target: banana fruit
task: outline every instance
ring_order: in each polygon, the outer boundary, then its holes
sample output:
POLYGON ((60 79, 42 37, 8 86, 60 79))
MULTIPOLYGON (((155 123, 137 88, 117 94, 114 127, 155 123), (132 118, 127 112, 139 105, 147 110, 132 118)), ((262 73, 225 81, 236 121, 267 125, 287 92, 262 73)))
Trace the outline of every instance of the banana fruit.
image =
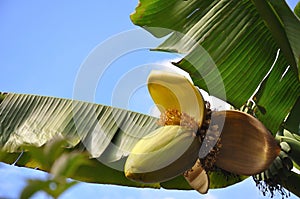
POLYGON ((285 151, 290 158, 299 166, 300 166, 300 136, 296 134, 293 134, 287 131, 283 131, 283 136, 276 136, 276 139, 280 141, 281 148, 285 151))

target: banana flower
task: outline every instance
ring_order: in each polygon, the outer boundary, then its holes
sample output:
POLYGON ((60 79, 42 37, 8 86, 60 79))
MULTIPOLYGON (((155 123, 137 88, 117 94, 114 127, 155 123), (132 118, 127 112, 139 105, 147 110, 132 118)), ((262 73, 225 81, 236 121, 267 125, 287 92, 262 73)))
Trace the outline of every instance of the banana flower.
POLYGON ((183 174, 190 186, 201 193, 206 193, 209 188, 210 181, 208 173, 216 168, 238 175, 245 175, 250 176, 261 172, 267 169, 280 152, 280 148, 271 134, 259 120, 252 116, 243 112, 230 110, 224 111, 212 111, 208 108, 199 91, 188 79, 181 75, 169 72, 156 71, 152 71, 148 78, 148 89, 151 96, 161 113, 159 122, 162 126, 138 142, 127 159, 124 170, 126 177, 135 181, 147 183, 158 182, 162 182, 183 174))

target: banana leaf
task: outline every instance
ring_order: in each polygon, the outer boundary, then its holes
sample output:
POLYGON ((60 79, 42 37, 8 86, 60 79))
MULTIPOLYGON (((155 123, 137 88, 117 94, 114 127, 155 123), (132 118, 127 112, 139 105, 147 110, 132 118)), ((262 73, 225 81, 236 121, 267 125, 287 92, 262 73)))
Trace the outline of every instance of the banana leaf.
POLYGON ((291 111, 284 125, 284 128, 288 130, 293 133, 300 135, 300 122, 299 118, 300 112, 300 97, 299 97, 295 105, 291 111))
MULTIPOLYGON (((158 128, 157 122, 157 118, 139 113, 113 107, 67 99, 33 95, 8 93, 1 95, 3 100, 0 105, 0 161, 10 164, 43 170, 49 172, 51 167, 39 163, 44 160, 55 159, 57 153, 58 147, 50 153, 44 154, 43 152, 45 145, 57 137, 62 138, 68 143, 67 150, 79 150, 90 155, 85 164, 80 165, 77 171, 67 176, 80 181, 105 184, 113 184, 137 187, 144 187, 173 189, 190 190, 191 188, 182 175, 165 183, 145 184, 133 182, 127 179, 124 174, 123 169, 126 159, 136 142, 142 137, 158 128), (30 148, 24 146, 32 146, 30 148)), ((236 176, 230 176, 212 172, 210 175, 211 179, 211 188, 219 188, 228 186, 244 180, 246 177, 236 176)))
POLYGON ((144 28, 157 37, 169 36, 156 50, 171 52, 186 53, 185 57, 178 62, 173 64, 188 72, 196 85, 208 92, 212 95, 227 101, 238 109, 253 96, 258 107, 255 111, 259 119, 263 121, 265 125, 275 135, 299 96, 300 91, 299 76, 299 50, 300 42, 299 38, 300 21, 288 7, 284 0, 270 1, 252 0, 191 0, 187 1, 147 0, 140 0, 139 5, 131 16, 133 23, 144 28))

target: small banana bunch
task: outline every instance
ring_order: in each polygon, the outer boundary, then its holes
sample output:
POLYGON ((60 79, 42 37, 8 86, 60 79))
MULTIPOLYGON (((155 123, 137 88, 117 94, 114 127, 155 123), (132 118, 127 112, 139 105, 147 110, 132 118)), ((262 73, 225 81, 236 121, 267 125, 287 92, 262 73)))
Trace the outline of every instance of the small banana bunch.
POLYGON ((288 155, 296 164, 300 166, 300 155, 299 157, 300 151, 300 136, 296 134, 291 133, 287 131, 284 131, 282 136, 277 134, 276 139, 280 142, 282 150, 284 150, 288 155))
POLYGON ((210 183, 209 173, 217 169, 229 173, 251 176, 265 171, 277 157, 280 153, 280 147, 274 138, 261 122, 251 115, 238 111, 229 110, 212 112, 209 106, 205 103, 198 89, 189 81, 184 77, 178 74, 156 71, 152 71, 148 79, 148 88, 152 98, 161 112, 159 123, 161 127, 140 140, 136 143, 127 159, 124 169, 125 176, 132 180, 144 183, 150 183, 167 181, 179 175, 183 175, 192 188, 201 193, 207 193, 210 183))
MULTIPOLYGON (((283 188, 282 184, 286 183, 289 179, 292 174, 291 170, 292 170, 294 165, 299 168, 300 159, 299 155, 300 149, 300 136, 296 134, 293 134, 287 131, 283 131, 283 135, 276 135, 276 138, 280 144, 281 150, 279 155, 275 159, 268 169, 260 173, 253 176, 254 181, 255 181, 258 188, 262 191, 263 195, 269 193, 272 198, 277 190, 282 196, 282 198, 291 196, 289 192, 288 194, 283 188)), ((298 181, 294 183, 299 183, 298 181)))

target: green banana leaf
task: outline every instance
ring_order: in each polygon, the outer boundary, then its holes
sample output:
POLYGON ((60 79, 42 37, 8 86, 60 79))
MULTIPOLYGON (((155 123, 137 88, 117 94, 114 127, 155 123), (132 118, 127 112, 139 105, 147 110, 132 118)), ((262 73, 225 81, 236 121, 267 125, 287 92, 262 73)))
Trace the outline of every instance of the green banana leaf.
POLYGON ((294 14, 295 12, 296 16, 298 16, 299 19, 300 17, 300 0, 295 7, 294 10, 294 14))
POLYGON ((239 108, 253 95, 258 108, 254 111, 260 120, 275 134, 294 105, 300 93, 299 74, 299 50, 300 42, 299 38, 300 23, 298 19, 283 0, 271 1, 263 0, 193 0, 185 1, 179 0, 175 1, 161 0, 140 0, 139 5, 131 16, 133 23, 142 27, 149 31, 156 37, 169 36, 156 50, 172 52, 185 53, 185 58, 173 64, 188 72, 197 86, 204 89, 212 95, 220 98, 239 108), (276 64, 272 67, 276 57, 276 64), (157 28, 165 28, 163 30, 157 28), (278 48, 280 51, 278 56, 278 48))
POLYGON ((300 113, 300 97, 299 97, 295 105, 291 111, 284 125, 284 128, 288 130, 293 133, 300 135, 300 121, 299 117, 300 113))
MULTIPOLYGON (((275 135, 288 114, 293 109, 297 109, 297 105, 296 102, 299 97, 300 91, 300 85, 296 75, 292 70, 282 71, 286 69, 278 67, 281 65, 283 65, 284 59, 280 59, 276 62, 273 69, 270 73, 268 77, 263 81, 259 90, 254 96, 254 100, 259 108, 255 111, 257 116, 268 128, 275 135), (286 73, 283 75, 284 71, 286 73)), ((282 56, 283 55, 279 55, 279 59, 282 56)))
MULTIPOLYGON (((55 138, 59 137, 64 139, 68 144, 68 150, 81 150, 89 153, 89 158, 86 159, 87 163, 81 165, 76 172, 67 176, 82 181, 95 183, 124 185, 129 186, 174 189, 188 190, 192 189, 182 176, 160 184, 144 184, 132 182, 126 178, 123 172, 124 164, 128 155, 135 144, 140 138, 158 128, 157 122, 157 118, 130 111, 107 106, 72 100, 50 97, 32 95, 7 93, 2 95, 2 101, 0 105, 0 147, 2 150, 0 154, 0 161, 21 166, 32 168, 36 168, 50 172, 50 164, 40 164, 40 162, 47 162, 56 158, 58 147, 54 146, 55 150, 47 150, 52 152, 45 155, 43 151, 45 145, 55 138), (29 146, 24 149, 24 145, 30 145, 29 146)), ((238 176, 226 176, 216 172, 210 174, 211 180, 210 188, 222 188, 241 181, 246 177, 238 176)))
MULTIPOLYGON (((76 176, 69 176, 77 179, 89 182, 121 184, 132 186, 138 186, 159 187, 159 185, 143 185, 127 180, 122 172, 109 167, 96 159, 105 156, 108 165, 108 158, 115 158, 114 162, 120 161, 122 157, 126 157, 136 142, 143 136, 149 133, 157 127, 156 122, 157 119, 149 116, 133 112, 116 108, 89 103, 64 99, 49 97, 31 95, 15 94, 7 94, 0 106, 0 122, 1 126, 0 141, 0 146, 3 152, 1 161, 11 164, 15 161, 20 154, 23 145, 28 145, 41 147, 54 138, 59 137, 66 139, 71 148, 77 148, 81 146, 89 152, 92 164, 82 165, 76 173, 76 176), (108 150, 110 146, 114 146, 114 153, 108 150)), ((49 171, 49 168, 44 168, 39 165, 33 156, 25 152, 16 163, 18 165, 49 171)))

